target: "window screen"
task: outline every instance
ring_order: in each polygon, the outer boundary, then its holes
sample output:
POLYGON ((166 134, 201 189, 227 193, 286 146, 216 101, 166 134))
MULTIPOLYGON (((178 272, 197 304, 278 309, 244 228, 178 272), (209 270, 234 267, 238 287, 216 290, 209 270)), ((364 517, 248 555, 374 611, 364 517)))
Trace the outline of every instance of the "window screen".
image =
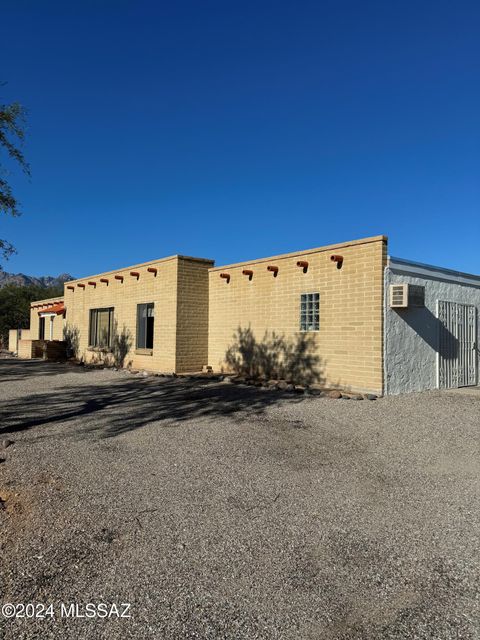
POLYGON ((112 346, 113 330, 113 316, 114 308, 105 308, 101 309, 91 309, 90 312, 89 339, 89 346, 104 348, 112 346))
POLYGON ((137 349, 153 349, 154 331, 154 303, 149 303, 145 304, 141 304, 137 305, 137 349))
POLYGON ((319 330, 319 293, 306 293, 301 295, 300 318, 300 331, 315 331, 319 330))

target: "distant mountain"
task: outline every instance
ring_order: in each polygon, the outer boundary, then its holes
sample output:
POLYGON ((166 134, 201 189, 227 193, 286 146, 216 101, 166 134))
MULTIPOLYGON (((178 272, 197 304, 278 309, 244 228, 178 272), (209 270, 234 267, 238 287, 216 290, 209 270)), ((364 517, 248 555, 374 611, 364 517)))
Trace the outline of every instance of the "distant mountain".
POLYGON ((36 277, 23 274, 14 274, 6 272, 0 269, 0 288, 8 284, 14 284, 20 286, 26 286, 33 285, 48 288, 60 285, 67 281, 75 279, 69 274, 61 274, 57 277, 47 276, 36 277))

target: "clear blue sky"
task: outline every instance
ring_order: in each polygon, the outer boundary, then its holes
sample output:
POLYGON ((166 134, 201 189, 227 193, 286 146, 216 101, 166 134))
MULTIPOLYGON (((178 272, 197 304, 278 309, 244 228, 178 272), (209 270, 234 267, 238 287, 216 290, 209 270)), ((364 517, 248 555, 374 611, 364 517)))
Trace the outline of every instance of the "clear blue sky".
POLYGON ((19 254, 3 264, 5 270, 39 275, 66 272, 81 276, 177 253, 213 258, 220 264, 384 233, 390 237, 390 254, 480 274, 480 6, 479 2, 334 0, 313 2, 211 1, 82 0, 60 1, 16 0, 1 6, 0 78, 9 83, 0 90, 2 102, 18 100, 30 109, 25 151, 33 169, 30 183, 16 172, 13 182, 25 214, 19 220, 0 219, 0 235, 15 243, 19 254))

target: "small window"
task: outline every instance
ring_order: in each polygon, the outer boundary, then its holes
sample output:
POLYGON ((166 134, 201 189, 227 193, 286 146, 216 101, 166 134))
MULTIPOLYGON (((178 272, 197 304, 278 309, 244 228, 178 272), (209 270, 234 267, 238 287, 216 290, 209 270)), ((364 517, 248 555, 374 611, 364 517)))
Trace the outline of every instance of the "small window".
POLYGON ((319 293, 309 293, 307 294, 301 294, 300 319, 300 331, 319 331, 319 293))
POLYGON ((101 348, 110 348, 112 345, 113 333, 113 320, 114 308, 103 308, 101 309, 91 309, 90 312, 89 339, 89 346, 101 348))
POLYGON ((137 305, 137 349, 153 349, 154 333, 154 303, 148 303, 146 304, 141 304, 137 305))

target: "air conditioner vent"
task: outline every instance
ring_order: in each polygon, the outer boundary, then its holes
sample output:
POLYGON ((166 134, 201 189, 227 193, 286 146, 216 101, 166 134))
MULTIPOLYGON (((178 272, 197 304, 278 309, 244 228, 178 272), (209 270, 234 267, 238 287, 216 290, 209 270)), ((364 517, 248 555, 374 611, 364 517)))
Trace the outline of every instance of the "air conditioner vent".
POLYGON ((395 308, 404 308, 408 307, 408 285, 402 284, 397 285, 390 285, 390 307, 395 308))
POLYGON ((397 284, 393 285, 390 285, 390 308, 423 307, 425 304, 425 287, 423 286, 408 284, 397 284))

